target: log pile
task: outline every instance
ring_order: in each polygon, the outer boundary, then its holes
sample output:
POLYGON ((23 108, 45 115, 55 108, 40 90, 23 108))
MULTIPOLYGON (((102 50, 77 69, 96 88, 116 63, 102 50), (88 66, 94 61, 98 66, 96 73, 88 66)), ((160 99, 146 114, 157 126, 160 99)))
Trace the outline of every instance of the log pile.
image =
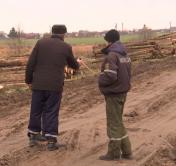
MULTIPOLYGON (((175 55, 176 45, 176 33, 173 33, 161 36, 160 36, 154 39, 151 39, 147 41, 134 42, 130 43, 125 43, 127 50, 128 53, 132 60, 133 61, 139 61, 149 59, 156 59, 161 58, 172 55, 175 55)), ((101 50, 101 49, 105 47, 105 45, 95 45, 97 46, 93 46, 93 56, 96 58, 102 57, 101 50)))
POLYGON ((26 60, 22 59, 18 59, 10 60, 0 59, 0 68, 5 67, 10 67, 25 66, 26 64, 26 60))

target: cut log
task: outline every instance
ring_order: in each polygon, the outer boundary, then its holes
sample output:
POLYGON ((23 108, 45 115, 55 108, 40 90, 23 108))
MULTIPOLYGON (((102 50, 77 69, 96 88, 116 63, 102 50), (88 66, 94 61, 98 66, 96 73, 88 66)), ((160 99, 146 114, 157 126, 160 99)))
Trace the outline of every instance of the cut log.
POLYGON ((15 66, 22 66, 26 65, 26 62, 23 60, 0 60, 0 67, 8 67, 12 66, 10 67, 15 66))
POLYGON ((0 90, 4 88, 4 86, 2 85, 0 85, 0 90))

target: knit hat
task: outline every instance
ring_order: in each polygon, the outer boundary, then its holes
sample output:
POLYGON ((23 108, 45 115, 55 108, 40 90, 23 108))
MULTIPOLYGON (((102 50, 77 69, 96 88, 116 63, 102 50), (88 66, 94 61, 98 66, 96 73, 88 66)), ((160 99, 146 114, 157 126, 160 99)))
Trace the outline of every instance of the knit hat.
POLYGON ((113 29, 109 31, 105 34, 105 35, 104 39, 108 42, 112 42, 113 43, 119 40, 120 40, 120 35, 118 31, 114 29, 113 29))
POLYGON ((52 33, 55 34, 63 34, 67 33, 67 29, 65 25, 53 25, 52 29, 52 33))

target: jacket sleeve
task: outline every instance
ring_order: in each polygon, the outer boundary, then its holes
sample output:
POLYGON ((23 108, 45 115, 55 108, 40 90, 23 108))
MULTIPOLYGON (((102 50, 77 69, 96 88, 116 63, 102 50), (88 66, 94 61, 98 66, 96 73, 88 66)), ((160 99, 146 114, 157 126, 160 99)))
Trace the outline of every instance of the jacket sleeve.
POLYGON ((76 70, 78 70, 80 66, 79 67, 79 63, 78 63, 73 55, 73 52, 71 47, 69 47, 69 49, 67 59, 67 65, 72 68, 76 70))
POLYGON ((104 87, 104 86, 108 86, 112 84, 116 81, 117 81, 117 76, 118 66, 117 59, 116 55, 112 54, 109 54, 106 58, 104 65, 103 63, 104 67, 102 67, 102 70, 99 76, 99 86, 104 87))
POLYGON ((38 41, 33 49, 31 54, 28 60, 25 73, 25 83, 27 84, 31 84, 33 79, 33 74, 37 59, 38 49, 39 46, 37 45, 39 45, 38 41))

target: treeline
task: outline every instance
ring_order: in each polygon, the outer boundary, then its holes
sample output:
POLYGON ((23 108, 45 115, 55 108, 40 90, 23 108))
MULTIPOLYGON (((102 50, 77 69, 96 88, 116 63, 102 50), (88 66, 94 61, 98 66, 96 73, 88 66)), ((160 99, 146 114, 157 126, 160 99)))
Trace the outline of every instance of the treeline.
POLYGON ((19 38, 34 39, 39 39, 40 38, 40 34, 38 33, 24 33, 24 32, 20 30, 16 30, 13 26, 8 35, 9 38, 19 38))

